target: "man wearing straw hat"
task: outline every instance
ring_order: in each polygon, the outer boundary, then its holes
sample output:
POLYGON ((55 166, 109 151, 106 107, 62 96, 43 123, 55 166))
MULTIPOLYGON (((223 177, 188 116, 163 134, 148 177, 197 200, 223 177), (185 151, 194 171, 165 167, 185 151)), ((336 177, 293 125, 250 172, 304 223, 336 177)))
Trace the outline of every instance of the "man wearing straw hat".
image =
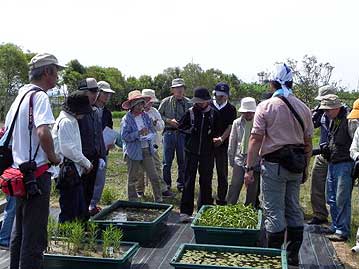
POLYGON ((350 156, 350 148, 352 141, 348 124, 347 111, 339 99, 337 95, 330 94, 325 96, 321 101, 320 109, 323 109, 330 120, 328 141, 329 153, 328 165, 327 186, 327 202, 330 208, 330 212, 332 220, 331 227, 322 230, 330 235, 326 236, 333 241, 346 241, 350 234, 351 212, 351 203, 352 181, 351 173, 353 168, 353 162, 350 156))
MULTIPOLYGON (((145 111, 149 116, 152 121, 154 129, 156 130, 156 135, 154 143, 155 151, 153 156, 157 173, 159 177, 161 188, 163 198, 164 197, 172 197, 173 193, 169 190, 168 191, 167 185, 164 181, 162 177, 162 165, 161 160, 159 154, 159 148, 162 143, 162 136, 161 134, 164 128, 164 122, 158 110, 154 106, 153 108, 153 103, 158 102, 158 100, 155 94, 155 91, 151 89, 142 89, 142 96, 147 96, 151 98, 149 102, 145 106, 145 111)), ((144 174, 143 169, 139 174, 139 176, 136 187, 138 196, 143 196, 145 189, 144 174)))
POLYGON ((155 202, 162 202, 162 198, 159 178, 156 171, 154 159, 155 149, 154 144, 156 132, 152 122, 148 114, 144 112, 145 104, 151 100, 151 97, 142 95, 140 91, 136 90, 129 92, 128 99, 122 104, 122 108, 128 110, 122 122, 121 135, 123 142, 123 151, 127 162, 128 172, 128 199, 131 201, 139 200, 136 192, 136 185, 139 175, 139 170, 144 170, 149 178, 151 183, 155 202))
MULTIPOLYGON (((244 181, 244 177, 248 148, 248 144, 253 124, 253 120, 256 108, 256 102, 254 98, 250 97, 246 97, 241 100, 241 104, 238 112, 240 112, 241 116, 233 122, 233 123, 229 139, 228 155, 229 163, 233 168, 232 177, 232 181, 229 187, 227 200, 229 204, 236 204, 238 200, 244 181)), ((254 182, 248 186, 246 196, 245 205, 253 205, 254 207, 259 206, 258 202, 259 188, 259 175, 260 177, 259 157, 254 173, 254 182)))

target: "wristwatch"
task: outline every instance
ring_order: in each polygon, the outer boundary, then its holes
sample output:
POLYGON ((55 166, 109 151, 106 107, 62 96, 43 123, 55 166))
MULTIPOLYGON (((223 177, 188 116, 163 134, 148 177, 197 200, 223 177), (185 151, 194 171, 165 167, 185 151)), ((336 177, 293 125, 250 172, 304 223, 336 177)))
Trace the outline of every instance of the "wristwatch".
POLYGON ((247 173, 254 170, 254 167, 252 166, 250 167, 246 165, 243 167, 245 168, 245 172, 247 173))

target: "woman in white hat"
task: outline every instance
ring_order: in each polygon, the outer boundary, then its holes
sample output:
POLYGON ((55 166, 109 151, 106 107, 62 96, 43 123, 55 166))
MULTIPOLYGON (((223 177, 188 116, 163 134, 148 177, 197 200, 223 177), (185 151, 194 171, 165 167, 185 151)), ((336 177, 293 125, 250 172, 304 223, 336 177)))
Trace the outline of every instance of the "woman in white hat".
POLYGON ((141 169, 145 171, 149 178, 151 183, 155 202, 162 202, 162 196, 160 188, 160 182, 155 167, 155 163, 153 157, 155 153, 154 140, 156 132, 154 128, 153 123, 148 114, 144 110, 146 103, 150 101, 151 97, 142 95, 140 91, 135 90, 128 93, 128 99, 122 105, 123 108, 128 110, 122 121, 121 134, 123 142, 123 150, 128 168, 128 199, 131 201, 139 200, 136 192, 136 185, 138 178, 138 173, 141 169))
MULTIPOLYGON (((141 95, 151 97, 150 101, 146 103, 145 107, 145 111, 148 115, 152 121, 154 129, 156 130, 156 134, 154 142, 155 151, 153 156, 155 163, 155 167, 160 180, 160 184, 163 197, 172 197, 173 193, 168 190, 167 185, 164 181, 162 177, 162 165, 158 150, 160 145, 162 142, 162 133, 164 129, 164 122, 158 110, 152 106, 154 103, 159 101, 157 98, 153 89, 143 89, 141 95)), ((145 191, 145 185, 144 174, 143 170, 140 171, 136 187, 138 196, 143 196, 145 191)))
MULTIPOLYGON (((232 180, 229 188, 227 200, 229 204, 236 204, 238 200, 244 181, 245 166, 246 164, 249 139, 253 124, 253 120, 256 108, 256 103, 254 98, 250 97, 246 97, 241 100, 241 104, 239 110, 241 116, 233 122, 233 124, 229 140, 228 156, 230 165, 233 167, 232 180)), ((259 182, 259 160, 258 160, 254 174, 255 182, 248 186, 246 196, 245 205, 252 205, 258 208, 259 182)))

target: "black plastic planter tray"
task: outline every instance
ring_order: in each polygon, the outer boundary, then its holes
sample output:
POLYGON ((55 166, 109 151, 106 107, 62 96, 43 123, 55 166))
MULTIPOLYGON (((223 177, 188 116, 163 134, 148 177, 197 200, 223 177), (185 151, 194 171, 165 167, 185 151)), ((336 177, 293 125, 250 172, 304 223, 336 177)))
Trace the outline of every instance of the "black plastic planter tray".
POLYGON ((149 243, 156 240, 156 236, 160 235, 160 230, 165 226, 169 215, 173 207, 172 205, 166 204, 143 202, 137 202, 125 201, 119 200, 110 206, 104 209, 90 220, 100 225, 103 230, 107 226, 112 225, 122 229, 124 236, 124 240, 134 242, 139 242, 141 245, 149 243), (104 219, 104 217, 119 207, 124 208, 141 208, 160 209, 165 210, 161 215, 154 220, 149 222, 143 221, 123 221, 121 222, 108 220, 104 219))
POLYGON ((202 213, 213 206, 208 205, 204 205, 196 215, 191 225, 191 226, 194 231, 196 243, 201 244, 214 244, 221 245, 244 246, 257 246, 259 239, 260 235, 260 231, 262 219, 262 212, 260 209, 258 212, 258 223, 256 228, 254 229, 231 228, 210 226, 203 226, 196 224, 198 220, 202 213))
POLYGON ((238 267, 234 266, 212 265, 205 265, 182 263, 180 261, 185 251, 188 250, 211 251, 223 252, 247 254, 257 254, 269 256, 281 256, 282 269, 286 269, 288 268, 287 264, 287 260, 286 251, 284 250, 268 248, 244 247, 229 246, 217 245, 193 244, 182 244, 177 251, 170 263, 174 268, 199 269, 205 268, 209 269, 210 268, 224 269, 226 268, 231 269, 235 269, 252 268, 250 267, 238 267))
POLYGON ((112 269, 130 269, 133 256, 135 255, 139 247, 138 243, 128 242, 121 242, 121 246, 128 247, 128 250, 124 253, 122 257, 117 259, 107 258, 98 258, 81 256, 77 256, 54 254, 49 254, 45 253, 44 258, 44 268, 47 269, 97 269, 101 268, 112 269))

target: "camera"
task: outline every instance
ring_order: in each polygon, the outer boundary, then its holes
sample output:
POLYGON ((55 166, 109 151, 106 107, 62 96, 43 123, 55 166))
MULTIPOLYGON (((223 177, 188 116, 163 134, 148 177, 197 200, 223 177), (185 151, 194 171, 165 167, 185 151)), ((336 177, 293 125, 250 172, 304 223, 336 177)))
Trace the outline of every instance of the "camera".
POLYGON ((37 165, 35 161, 29 161, 23 163, 19 165, 19 168, 24 177, 23 181, 24 179, 25 188, 27 192, 28 196, 32 196, 39 195, 41 194, 41 190, 39 189, 35 175, 35 172, 37 168, 37 165))
POLYGON ((313 149, 312 154, 313 156, 320 155, 320 154, 328 161, 330 160, 330 156, 331 154, 328 142, 324 142, 319 145, 319 148, 315 149, 313 149))
POLYGON ((312 120, 314 124, 314 125, 318 125, 319 127, 321 119, 324 113, 324 110, 319 109, 320 105, 319 105, 313 109, 312 112, 312 120))

